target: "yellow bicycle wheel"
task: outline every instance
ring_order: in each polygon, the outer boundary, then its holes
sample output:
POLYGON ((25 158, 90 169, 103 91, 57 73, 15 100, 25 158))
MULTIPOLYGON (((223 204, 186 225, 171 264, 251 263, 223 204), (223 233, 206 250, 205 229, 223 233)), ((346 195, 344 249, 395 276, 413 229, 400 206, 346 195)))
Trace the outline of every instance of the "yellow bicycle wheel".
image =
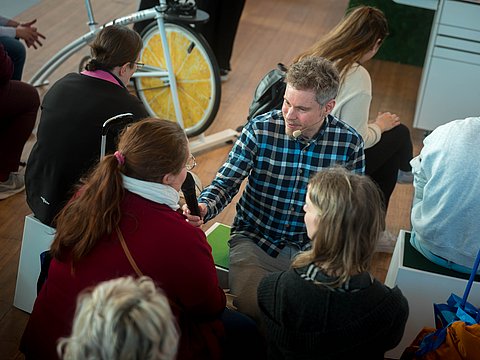
MULTIPOLYGON (((174 23, 165 23, 166 34, 177 85, 178 95, 185 131, 189 137, 200 135, 206 130, 214 119, 219 107, 221 90, 218 66, 211 50, 203 37, 194 32, 193 28, 174 23)), ((177 121, 173 103, 172 93, 167 76, 162 77, 135 77, 134 82, 137 93, 151 115, 159 118, 177 121)), ((156 22, 146 29, 142 37, 144 45, 140 62, 144 63, 146 71, 152 68, 166 70, 163 46, 157 25, 156 22)))

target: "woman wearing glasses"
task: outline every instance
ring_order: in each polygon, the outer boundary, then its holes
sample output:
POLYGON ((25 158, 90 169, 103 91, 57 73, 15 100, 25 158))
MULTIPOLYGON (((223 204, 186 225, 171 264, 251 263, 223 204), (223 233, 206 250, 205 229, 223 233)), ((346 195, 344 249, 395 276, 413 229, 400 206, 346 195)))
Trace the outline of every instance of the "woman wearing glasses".
MULTIPOLYGON (((111 25, 101 30, 91 45, 91 59, 82 73, 72 73, 68 74, 55 83, 46 94, 41 105, 41 113, 36 142, 29 157, 26 172, 26 185, 27 201, 35 216, 46 225, 54 226, 54 218, 73 194, 73 185, 99 160, 102 124, 108 119, 121 113, 132 113, 135 120, 149 116, 139 99, 129 93, 126 87, 132 75, 138 68, 137 62, 142 46, 142 40, 136 32, 124 26, 111 25)), ((107 153, 114 150, 114 140, 107 144, 107 153)))
POLYGON ((179 210, 179 191, 189 169, 193 168, 195 161, 189 151, 188 142, 184 132, 178 124, 170 121, 148 118, 132 125, 122 132, 116 152, 103 158, 87 179, 76 195, 58 215, 56 235, 50 250, 52 257, 47 279, 38 296, 22 339, 21 348, 27 359, 54 358, 57 340, 70 334, 77 296, 82 290, 103 281, 123 276, 149 276, 165 292, 178 322, 181 336, 177 359, 220 359, 227 326, 224 321, 226 300, 224 292, 219 286, 210 247, 202 230, 189 224, 179 210))

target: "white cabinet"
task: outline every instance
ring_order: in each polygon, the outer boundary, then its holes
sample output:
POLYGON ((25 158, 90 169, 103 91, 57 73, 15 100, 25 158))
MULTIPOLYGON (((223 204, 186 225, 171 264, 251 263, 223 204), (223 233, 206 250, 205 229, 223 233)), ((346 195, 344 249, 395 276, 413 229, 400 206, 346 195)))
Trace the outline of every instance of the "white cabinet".
POLYGON ((473 116, 480 116, 480 3, 476 2, 448 0, 440 0, 434 20, 417 99, 416 110, 413 126, 420 129, 431 130, 452 120, 473 116))

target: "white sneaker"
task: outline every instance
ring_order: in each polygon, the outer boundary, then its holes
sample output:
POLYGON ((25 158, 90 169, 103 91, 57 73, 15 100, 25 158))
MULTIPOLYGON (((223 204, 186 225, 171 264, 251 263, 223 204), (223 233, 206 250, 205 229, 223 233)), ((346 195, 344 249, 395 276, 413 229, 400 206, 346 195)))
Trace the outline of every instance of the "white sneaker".
POLYGON ((224 69, 220 69, 220 74, 221 82, 224 82, 228 80, 229 78, 229 76, 230 70, 224 69))
POLYGON ((17 173, 10 173, 8 180, 0 183, 0 200, 2 200, 12 196, 17 193, 21 192, 25 188, 24 179, 24 175, 17 173))
POLYGON ((393 234, 386 230, 380 234, 379 239, 376 246, 375 251, 376 252, 393 253, 396 243, 397 239, 393 234))

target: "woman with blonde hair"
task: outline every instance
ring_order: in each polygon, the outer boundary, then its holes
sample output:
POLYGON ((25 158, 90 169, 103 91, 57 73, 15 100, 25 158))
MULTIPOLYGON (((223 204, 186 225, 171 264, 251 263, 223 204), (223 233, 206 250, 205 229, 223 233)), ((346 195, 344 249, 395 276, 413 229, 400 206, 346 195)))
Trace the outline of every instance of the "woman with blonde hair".
POLYGON ((68 338, 61 339, 57 348, 58 353, 64 360, 83 359, 93 358, 99 360, 129 359, 134 360, 175 360, 179 336, 175 319, 171 310, 168 299, 160 288, 157 288, 150 278, 145 276, 136 279, 132 277, 123 277, 103 282, 82 292, 78 298, 72 333, 68 338))
POLYGON ((221 359, 225 329, 221 319, 226 303, 225 292, 219 287, 214 262, 204 232, 188 223, 179 210, 179 192, 189 170, 195 166, 195 160, 190 153, 188 141, 182 128, 176 122, 147 118, 131 125, 121 134, 116 152, 103 158, 71 201, 63 208, 58 217, 56 234, 50 249, 53 258, 49 267, 48 276, 36 300, 21 342, 21 349, 27 359, 56 358, 57 339, 70 335, 77 296, 81 291, 100 282, 122 276, 139 275, 149 276, 163 289, 177 318, 181 335, 177 359, 221 359))
POLYGON ((385 209, 387 209, 390 198, 400 173, 401 179, 409 179, 404 172, 411 175, 411 168, 409 162, 413 157, 412 153, 413 149, 409 130, 405 125, 401 124, 398 116, 389 112, 379 113, 375 120, 369 121, 370 104, 372 97, 372 88, 370 75, 363 65, 375 55, 388 34, 388 27, 387 20, 382 11, 374 7, 366 6, 360 6, 353 9, 329 32, 309 49, 297 57, 294 62, 308 56, 315 56, 324 57, 334 62, 340 73, 340 87, 332 114, 354 128, 363 138, 365 145, 366 172, 379 186, 383 193, 385 209))
POLYGON ((300 253, 294 260, 290 270, 269 275, 262 280, 258 289, 258 302, 267 331, 268 359, 315 359, 319 358, 338 359, 360 358, 383 359, 386 351, 395 347, 401 340, 408 315, 408 302, 398 288, 390 289, 374 278, 368 271, 370 267, 378 236, 385 226, 381 196, 376 186, 368 177, 355 174, 339 167, 321 170, 309 182, 304 211, 308 236, 311 240, 311 250, 300 253))

